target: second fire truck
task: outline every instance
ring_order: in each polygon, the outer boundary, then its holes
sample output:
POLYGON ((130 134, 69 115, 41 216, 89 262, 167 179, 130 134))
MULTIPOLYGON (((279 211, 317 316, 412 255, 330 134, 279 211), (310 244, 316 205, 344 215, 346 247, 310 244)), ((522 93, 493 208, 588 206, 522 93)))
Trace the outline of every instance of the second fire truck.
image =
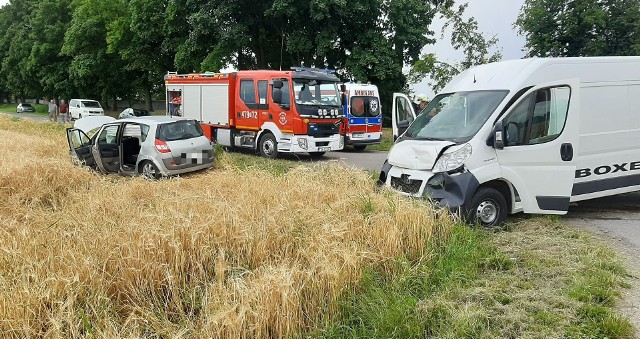
POLYGON ((295 68, 290 71, 240 71, 229 73, 182 74, 168 73, 165 77, 167 96, 167 115, 198 119, 206 136, 222 146, 254 149, 264 157, 274 158, 280 153, 309 153, 312 157, 322 156, 328 151, 342 150, 344 146, 341 98, 339 90, 339 79, 331 72, 314 69, 295 68))

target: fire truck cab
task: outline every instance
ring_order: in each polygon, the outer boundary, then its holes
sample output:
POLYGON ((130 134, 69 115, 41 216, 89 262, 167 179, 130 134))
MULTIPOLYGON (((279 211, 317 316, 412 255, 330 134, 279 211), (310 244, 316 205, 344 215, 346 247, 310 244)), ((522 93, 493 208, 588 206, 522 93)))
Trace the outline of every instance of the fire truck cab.
POLYGON ((351 145, 357 150, 364 150, 369 145, 380 144, 382 136, 382 110, 378 88, 374 85, 370 84, 354 83, 344 83, 344 101, 343 112, 345 116, 345 127, 344 131, 345 145, 351 145))
POLYGON ((340 150, 345 146, 341 131, 343 127, 341 98, 339 90, 339 79, 328 71, 304 68, 298 68, 288 71, 251 70, 226 73, 183 74, 169 73, 164 77, 167 93, 167 115, 198 119, 205 133, 212 141, 227 147, 248 148, 255 150, 265 157, 274 158, 280 153, 308 153, 312 156, 322 156, 325 152, 340 150))

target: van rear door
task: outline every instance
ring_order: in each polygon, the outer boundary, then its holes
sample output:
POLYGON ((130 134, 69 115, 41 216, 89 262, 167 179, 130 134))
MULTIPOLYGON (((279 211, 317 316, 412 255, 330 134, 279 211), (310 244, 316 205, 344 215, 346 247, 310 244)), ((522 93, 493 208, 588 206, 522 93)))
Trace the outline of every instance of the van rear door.
POLYGON ((409 126, 416 118, 416 114, 413 108, 411 100, 405 95, 401 93, 394 93, 393 97, 392 116, 392 120, 393 140, 395 141, 398 137, 404 133, 409 126))
POLYGON ((519 206, 526 213, 565 214, 568 210, 576 168, 573 154, 577 154, 579 123, 580 95, 579 80, 574 79, 540 85, 530 89, 516 102, 502 118, 502 137, 504 144, 504 149, 496 149, 497 159, 501 167, 502 177, 512 183, 518 194, 515 201, 517 211, 519 206))

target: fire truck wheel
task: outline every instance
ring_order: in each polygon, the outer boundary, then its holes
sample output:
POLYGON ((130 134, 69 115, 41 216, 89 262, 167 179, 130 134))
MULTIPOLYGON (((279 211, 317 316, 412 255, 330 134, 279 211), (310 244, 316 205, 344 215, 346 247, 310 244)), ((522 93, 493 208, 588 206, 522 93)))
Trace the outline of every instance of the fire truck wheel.
POLYGON ((276 158, 278 155, 277 143, 276 139, 274 135, 270 133, 266 133, 260 138, 259 147, 260 154, 264 157, 272 159, 276 158))
POLYGON ((360 151, 365 150, 367 146, 365 145, 355 145, 353 146, 355 150, 360 151))
POLYGON ((323 156, 327 152, 309 152, 310 156, 313 158, 319 158, 323 156))

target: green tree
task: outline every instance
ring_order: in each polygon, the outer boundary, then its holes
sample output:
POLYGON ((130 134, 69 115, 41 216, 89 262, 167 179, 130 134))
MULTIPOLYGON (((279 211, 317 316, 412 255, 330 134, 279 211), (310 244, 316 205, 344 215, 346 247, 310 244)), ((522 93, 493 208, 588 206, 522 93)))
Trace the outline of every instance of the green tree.
POLYGON ((526 40, 527 56, 554 57, 618 55, 640 55, 640 0, 603 0, 599 1, 581 0, 566 1, 562 0, 525 0, 515 25, 526 40))
MULTIPOLYGON (((119 54, 123 61, 128 72, 134 76, 131 83, 137 91, 142 93, 146 101, 147 109, 152 110, 152 93, 160 91, 162 83, 163 75, 169 70, 173 69, 175 50, 174 45, 167 40, 168 35, 167 14, 170 1, 164 0, 121 0, 121 7, 128 9, 119 14, 108 27, 107 39, 109 52, 119 54)), ((177 21, 178 26, 185 24, 177 21)))
POLYGON ((37 77, 30 73, 29 68, 29 57, 34 43, 32 34, 32 27, 33 19, 31 15, 32 10, 37 4, 36 0, 13 0, 10 4, 2 8, 2 21, 4 25, 0 39, 0 43, 4 48, 4 52, 0 73, 4 83, 8 90, 22 100, 28 97, 39 97, 41 93, 41 87, 37 77))
POLYGON ((126 69, 126 65, 118 53, 110 52, 107 48, 107 30, 114 20, 122 15, 125 10, 119 1, 89 0, 75 0, 72 4, 72 18, 71 23, 65 35, 62 50, 63 55, 72 57, 69 73, 74 85, 78 88, 78 94, 83 97, 92 98, 100 98, 103 103, 108 104, 110 99, 120 96, 124 96, 132 90, 130 84, 132 76, 126 69))
POLYGON ((40 0, 37 4, 31 20, 30 40, 33 41, 28 58, 26 60, 26 72, 31 76, 36 78, 44 95, 50 98, 69 97, 75 92, 69 79, 69 67, 71 63, 71 57, 61 55, 61 51, 65 33, 70 23, 71 17, 68 13, 71 0, 40 0))
POLYGON ((452 32, 451 37, 451 45, 455 50, 463 52, 464 58, 460 61, 452 63, 439 60, 434 53, 425 53, 413 66, 410 73, 410 81, 414 83, 420 82, 427 74, 431 80, 430 85, 435 93, 439 92, 450 81, 452 77, 469 68, 478 65, 497 61, 501 60, 502 56, 501 52, 494 50, 498 43, 497 37, 486 38, 478 29, 478 22, 472 17, 464 20, 464 13, 469 3, 465 3, 457 8, 457 10, 446 8, 442 9, 441 14, 443 18, 447 20, 442 29, 442 35, 443 39, 447 28, 451 27, 452 32))

